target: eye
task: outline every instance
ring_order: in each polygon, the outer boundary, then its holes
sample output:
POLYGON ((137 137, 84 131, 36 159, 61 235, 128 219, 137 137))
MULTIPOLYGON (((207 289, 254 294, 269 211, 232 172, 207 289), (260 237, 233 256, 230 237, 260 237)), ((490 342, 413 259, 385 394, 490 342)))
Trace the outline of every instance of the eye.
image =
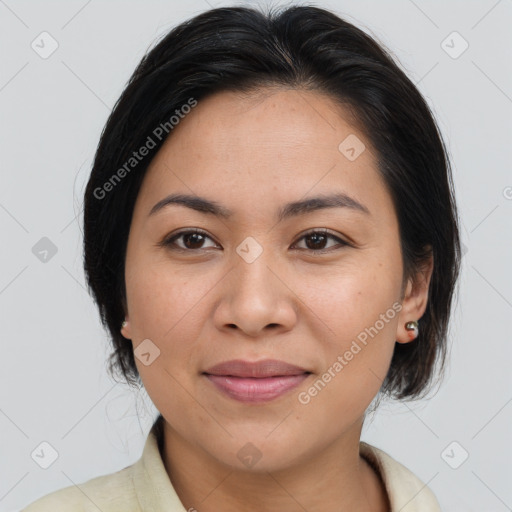
POLYGON ((306 242, 307 247, 304 249, 306 250, 321 254, 332 250, 332 247, 326 249, 324 246, 328 239, 335 240, 339 245, 343 246, 347 246, 351 245, 338 237, 330 233, 328 230, 323 229, 321 230, 313 230, 308 232, 302 236, 299 240, 310 240, 310 243, 306 242))
MULTIPOLYGON (((213 239, 205 232, 198 229, 193 229, 179 232, 171 236, 164 239, 159 245, 175 250, 188 251, 199 250, 209 248, 204 246, 205 239, 213 239), (182 245, 175 243, 182 238, 182 245)), ((301 249, 321 254, 326 252, 330 252, 332 248, 325 248, 326 242, 330 239, 336 241, 338 246, 347 246, 351 245, 325 229, 319 230, 312 230, 304 234, 299 240, 306 240, 306 247, 301 249)))
POLYGON ((163 240, 163 241, 160 245, 174 249, 186 251, 189 250, 195 250, 204 249, 203 245, 206 238, 213 240, 204 231, 197 229, 180 232, 174 235, 163 240), (183 246, 178 245, 175 241, 180 239, 183 238, 183 246))

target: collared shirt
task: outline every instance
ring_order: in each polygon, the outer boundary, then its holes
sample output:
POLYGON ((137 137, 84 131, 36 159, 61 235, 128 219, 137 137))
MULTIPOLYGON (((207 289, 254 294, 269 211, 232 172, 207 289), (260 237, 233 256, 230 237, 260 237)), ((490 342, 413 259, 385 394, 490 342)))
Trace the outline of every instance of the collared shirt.
MULTIPOLYGON (((97 477, 77 486, 70 486, 51 493, 35 501, 21 512, 99 512, 175 512, 191 512, 193 508, 187 511, 181 502, 166 471, 161 455, 163 436, 163 418, 160 414, 149 433, 140 458, 133 464, 117 472, 97 477)), ((440 507, 432 491, 416 476, 408 469, 382 450, 364 442, 360 442, 360 453, 372 466, 380 476, 385 486, 391 506, 391 512, 440 512, 440 507)))

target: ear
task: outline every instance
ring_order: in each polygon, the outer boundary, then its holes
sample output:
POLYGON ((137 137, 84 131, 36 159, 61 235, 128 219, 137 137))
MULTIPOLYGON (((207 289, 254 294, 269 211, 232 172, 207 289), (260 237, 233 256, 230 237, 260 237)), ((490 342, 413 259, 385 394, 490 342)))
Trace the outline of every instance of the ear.
POLYGON ((131 329, 130 325, 129 316, 125 314, 125 321, 121 327, 120 331, 123 336, 124 337, 129 340, 131 340, 132 336, 131 335, 131 329))
POLYGON ((433 268, 433 254, 431 253, 429 259, 413 277, 408 280, 402 304, 402 308, 399 315, 399 321, 397 329, 396 338, 397 343, 409 343, 415 339, 405 327, 405 324, 410 321, 418 321, 423 315, 426 309, 428 301, 428 294, 433 268))

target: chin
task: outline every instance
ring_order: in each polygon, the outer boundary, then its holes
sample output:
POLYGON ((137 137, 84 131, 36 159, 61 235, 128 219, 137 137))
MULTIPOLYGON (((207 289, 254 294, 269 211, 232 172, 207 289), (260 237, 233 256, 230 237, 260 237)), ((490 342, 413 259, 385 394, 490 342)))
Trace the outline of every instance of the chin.
POLYGON ((255 474, 260 473, 275 472, 287 469, 301 463, 301 456, 307 457, 303 452, 298 453, 297 450, 293 453, 290 452, 290 446, 299 446, 304 448, 303 443, 291 441, 287 442, 282 439, 277 440, 273 440, 266 438, 267 434, 266 432, 252 438, 247 436, 236 436, 233 432, 233 438, 221 445, 217 444, 203 447, 218 463, 228 466, 232 470, 240 471, 255 474))

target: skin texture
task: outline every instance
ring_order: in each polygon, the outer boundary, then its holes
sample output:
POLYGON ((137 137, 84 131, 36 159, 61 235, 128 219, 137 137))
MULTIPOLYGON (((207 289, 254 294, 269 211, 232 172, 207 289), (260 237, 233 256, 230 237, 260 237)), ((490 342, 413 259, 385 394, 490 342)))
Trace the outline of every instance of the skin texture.
POLYGON ((269 88, 249 96, 224 91, 201 101, 179 124, 152 161, 136 202, 126 253, 127 324, 121 331, 135 348, 147 338, 159 348, 161 354, 147 367, 136 357, 137 366, 147 392, 165 420, 164 464, 183 504, 200 512, 229 511, 388 511, 387 494, 376 473, 358 453, 365 411, 378 391, 390 365, 395 344, 412 342, 404 323, 421 318, 425 310, 432 265, 408 283, 402 283, 402 263, 397 220, 391 198, 377 170, 377 160, 368 140, 330 98, 317 92, 269 88), (201 373, 215 364, 232 359, 259 360, 276 358, 305 368, 313 374, 297 388, 269 402, 249 404, 236 401, 219 392, 201 373), (348 350, 358 334, 376 323, 397 302, 401 308, 307 405, 297 399, 348 350), (346 208, 327 208, 277 222, 276 213, 284 203, 342 191, 369 208, 370 215, 346 208), (195 194, 213 200, 236 212, 231 219, 224 219, 172 204, 149 216, 152 206, 171 193, 195 194), (353 133, 367 148, 352 162, 338 149, 339 143, 353 133), (207 237, 174 239, 174 250, 159 243, 182 228, 198 228, 207 232, 207 237), (263 252, 249 264, 236 250, 247 237, 255 238, 263 252), (326 228, 350 245, 340 245, 336 238, 318 242, 304 235, 306 230, 326 228), (262 457, 251 467, 244 465, 236 455, 249 442, 262 457))

